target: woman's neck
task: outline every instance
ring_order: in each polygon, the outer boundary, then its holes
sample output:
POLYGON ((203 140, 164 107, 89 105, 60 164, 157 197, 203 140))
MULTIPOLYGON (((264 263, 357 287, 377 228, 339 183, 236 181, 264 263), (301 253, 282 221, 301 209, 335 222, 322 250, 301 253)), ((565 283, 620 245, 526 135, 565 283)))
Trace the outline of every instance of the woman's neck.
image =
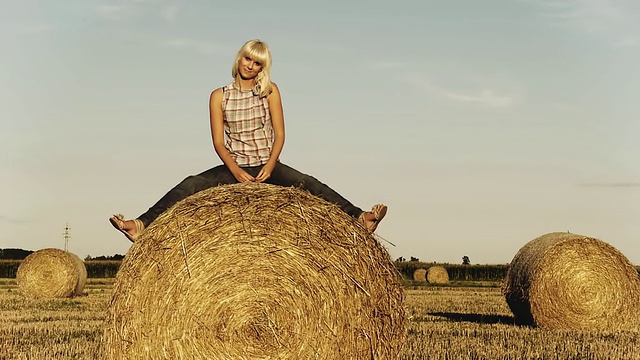
POLYGON ((255 79, 243 79, 239 76, 237 76, 235 80, 236 85, 240 88, 241 92, 243 90, 251 90, 256 84, 255 79))

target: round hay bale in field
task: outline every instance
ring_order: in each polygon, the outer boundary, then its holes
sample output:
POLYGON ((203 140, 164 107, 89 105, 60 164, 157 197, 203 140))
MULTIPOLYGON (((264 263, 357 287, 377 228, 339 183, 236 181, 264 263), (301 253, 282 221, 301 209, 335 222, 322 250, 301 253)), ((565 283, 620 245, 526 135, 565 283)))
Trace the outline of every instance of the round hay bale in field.
POLYGON ((432 266, 428 269, 426 278, 429 283, 434 284, 445 284, 449 283, 449 277, 446 268, 439 266, 432 266))
POLYGON ((386 249, 354 219, 332 204, 297 188, 251 183, 218 186, 192 195, 166 211, 144 231, 127 253, 117 275, 103 336, 105 358, 112 359, 391 359, 398 357, 405 333, 406 319, 403 308, 403 294, 398 273, 386 249))
POLYGON ((638 306, 640 298, 640 284, 637 271, 624 255, 610 245, 600 240, 585 236, 560 232, 556 232, 543 235, 531 241, 521 248, 511 262, 502 289, 507 302, 515 317, 517 323, 532 325, 547 329, 586 330, 635 330, 638 326, 638 306))
POLYGON ((416 269, 413 274, 413 280, 415 281, 419 281, 426 282, 426 276, 427 270, 423 268, 418 268, 420 269, 416 269))
POLYGON ((59 249, 49 248, 45 248, 32 253, 25 258, 19 265, 16 275, 16 283, 23 294, 27 296, 39 298, 63 298, 81 295, 87 280, 87 275, 86 268, 83 261, 76 255, 59 249))

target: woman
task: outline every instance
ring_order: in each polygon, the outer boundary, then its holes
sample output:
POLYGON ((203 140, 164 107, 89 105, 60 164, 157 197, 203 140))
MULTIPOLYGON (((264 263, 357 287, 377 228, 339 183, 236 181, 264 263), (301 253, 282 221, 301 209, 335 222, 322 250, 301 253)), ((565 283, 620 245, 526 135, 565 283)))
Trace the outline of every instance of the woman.
POLYGON ((357 219, 372 233, 386 214, 387 207, 381 204, 375 205, 371 211, 364 211, 354 205, 323 183, 280 162, 279 157, 284 145, 285 132, 283 111, 279 89, 270 79, 271 55, 268 46, 260 40, 250 40, 239 50, 232 68, 233 81, 227 85, 212 92, 209 104, 211 130, 214 148, 223 164, 196 175, 188 177, 171 190, 146 212, 136 219, 126 220, 119 214, 110 218, 111 224, 133 242, 137 239, 140 233, 163 212, 179 201, 202 190, 218 185, 245 182, 269 183, 284 186, 296 186, 337 205, 348 214, 357 219))

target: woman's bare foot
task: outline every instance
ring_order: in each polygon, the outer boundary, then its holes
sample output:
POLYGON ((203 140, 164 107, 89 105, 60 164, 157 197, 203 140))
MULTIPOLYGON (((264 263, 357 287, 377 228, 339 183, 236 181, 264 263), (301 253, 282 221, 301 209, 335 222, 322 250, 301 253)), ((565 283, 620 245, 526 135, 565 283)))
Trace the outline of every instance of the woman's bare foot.
POLYGON ((110 223, 118 230, 124 234, 130 241, 134 242, 138 238, 139 234, 143 231, 145 227, 141 220, 137 219, 129 220, 125 220, 123 215, 119 214, 116 214, 109 219, 110 223))
POLYGON ((133 220, 126 220, 125 219, 123 228, 130 236, 135 237, 138 233, 135 223, 133 220))
POLYGON ((371 229, 376 223, 377 222, 375 216, 372 212, 368 211, 367 211, 363 213, 362 218, 364 226, 368 229, 371 229))
POLYGON ((380 222, 386 215, 388 209, 386 205, 380 204, 376 204, 378 205, 373 206, 371 211, 367 211, 362 213, 359 217, 364 226, 371 232, 374 232, 377 228, 377 227, 380 222))

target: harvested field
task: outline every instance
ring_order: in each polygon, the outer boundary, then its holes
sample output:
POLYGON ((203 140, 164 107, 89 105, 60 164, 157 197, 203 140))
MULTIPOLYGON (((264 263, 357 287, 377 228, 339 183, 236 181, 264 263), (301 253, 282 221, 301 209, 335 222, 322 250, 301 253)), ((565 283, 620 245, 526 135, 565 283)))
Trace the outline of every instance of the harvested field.
MULTIPOLYGON (((405 290, 405 308, 411 319, 405 344, 399 359, 506 359, 521 360, 535 358, 570 359, 640 359, 640 345, 637 332, 553 331, 514 325, 514 319, 497 284, 493 287, 424 287, 420 290, 405 290)), ((112 280, 90 279, 85 289, 89 296, 71 299, 25 300, 18 290, 14 280, 0 278, 0 359, 96 359, 99 353, 102 325, 112 290, 112 280)))

